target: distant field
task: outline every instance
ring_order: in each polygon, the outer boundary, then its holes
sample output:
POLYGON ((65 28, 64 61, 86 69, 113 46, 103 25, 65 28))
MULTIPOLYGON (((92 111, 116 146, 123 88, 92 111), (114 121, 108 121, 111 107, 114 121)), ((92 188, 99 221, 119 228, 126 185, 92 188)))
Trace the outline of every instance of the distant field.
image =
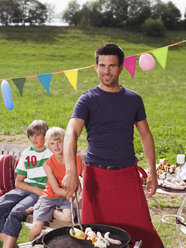
MULTIPOLYGON (((126 56, 133 55, 165 46, 185 39, 186 32, 171 32, 166 35, 164 39, 146 37, 140 33, 130 32, 120 29, 98 28, 92 28, 78 29, 67 27, 41 27, 0 27, 0 79, 22 77, 56 72, 66 70, 80 68, 94 64, 94 50, 104 42, 115 42, 123 48, 126 56)), ((136 71, 133 80, 128 72, 125 68, 120 79, 120 83, 126 87, 138 92, 144 100, 149 124, 155 140, 156 146, 157 159, 165 157, 172 163, 175 163, 176 154, 181 153, 185 153, 185 123, 186 119, 185 102, 186 98, 185 93, 186 81, 185 77, 186 61, 186 43, 170 48, 169 49, 166 70, 162 69, 157 61, 154 69, 148 72, 144 72, 140 69, 137 58, 136 71)), ((35 119, 43 119, 51 126, 55 125, 60 126, 65 129, 70 117, 75 103, 82 92, 98 84, 97 74, 93 68, 79 70, 78 77, 78 89, 76 92, 68 81, 64 74, 53 75, 50 86, 50 96, 46 91, 37 78, 32 79, 27 79, 23 91, 23 97, 21 97, 14 83, 9 81, 15 107, 13 111, 8 111, 5 107, 0 93, 0 134, 18 134, 23 132, 31 121, 35 119)), ((135 131, 135 148, 138 156, 143 156, 139 137, 135 131)), ((86 140, 86 134, 84 130, 79 141, 79 148, 85 149, 87 145, 86 140)))

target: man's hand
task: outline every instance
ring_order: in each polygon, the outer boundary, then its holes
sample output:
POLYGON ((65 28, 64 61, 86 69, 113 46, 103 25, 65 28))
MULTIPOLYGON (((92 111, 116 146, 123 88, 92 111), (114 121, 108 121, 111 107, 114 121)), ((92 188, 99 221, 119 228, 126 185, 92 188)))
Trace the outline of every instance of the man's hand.
POLYGON ((62 182, 62 184, 66 193, 66 199, 69 200, 73 196, 74 192, 78 189, 79 192, 80 188, 79 186, 80 184, 79 179, 77 175, 70 174, 66 174, 63 179, 62 182))
POLYGON ((146 188, 146 193, 147 197, 149 197, 155 194, 158 186, 157 178, 156 175, 152 174, 154 175, 149 174, 147 179, 146 188))
POLYGON ((66 193, 66 197, 69 201, 71 197, 72 197, 74 192, 77 190, 79 191, 79 186, 80 184, 78 176, 76 161, 77 147, 77 143, 78 137, 79 137, 84 126, 85 122, 83 119, 75 118, 71 118, 68 124, 65 134, 63 147, 64 147, 63 151, 65 164, 66 172, 66 173, 62 181, 62 184, 66 193))

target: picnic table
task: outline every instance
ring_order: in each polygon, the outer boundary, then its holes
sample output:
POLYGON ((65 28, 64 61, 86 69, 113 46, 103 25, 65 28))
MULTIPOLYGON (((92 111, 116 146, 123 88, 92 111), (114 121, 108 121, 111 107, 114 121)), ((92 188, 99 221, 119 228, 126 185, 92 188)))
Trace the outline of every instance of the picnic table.
POLYGON ((160 213, 161 211, 160 223, 158 229, 158 231, 161 226, 162 222, 169 225, 175 225, 176 227, 177 236, 178 242, 180 248, 184 248, 180 237, 180 230, 179 228, 180 226, 176 221, 176 217, 177 218, 183 222, 184 222, 184 217, 182 216, 183 210, 186 204, 186 191, 173 191, 163 190, 162 188, 158 188, 156 192, 156 194, 162 194, 170 196, 174 195, 175 196, 182 196, 182 200, 181 204, 178 209, 176 214, 162 214, 161 210, 160 213), (174 222, 172 222, 168 219, 170 218, 174 218, 175 220, 174 222))

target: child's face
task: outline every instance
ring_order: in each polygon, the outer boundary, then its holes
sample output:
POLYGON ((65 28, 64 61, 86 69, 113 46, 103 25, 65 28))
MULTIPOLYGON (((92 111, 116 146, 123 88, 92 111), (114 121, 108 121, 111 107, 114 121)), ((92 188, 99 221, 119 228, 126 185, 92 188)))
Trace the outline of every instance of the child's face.
POLYGON ((57 140, 50 140, 48 143, 48 147, 51 152, 55 155, 63 155, 63 140, 59 139, 57 140))
POLYGON ((38 133, 37 135, 37 133, 31 136, 29 136, 29 138, 32 144, 35 148, 36 150, 40 151, 44 149, 45 147, 45 136, 42 134, 38 133))

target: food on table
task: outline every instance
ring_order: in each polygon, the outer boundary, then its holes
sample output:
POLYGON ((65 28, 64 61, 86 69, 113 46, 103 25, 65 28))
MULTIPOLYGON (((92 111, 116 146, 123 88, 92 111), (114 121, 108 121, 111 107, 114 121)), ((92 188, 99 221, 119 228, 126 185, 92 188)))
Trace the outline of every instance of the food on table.
POLYGON ((166 178, 167 176, 171 174, 175 174, 176 173, 176 169, 177 169, 176 165, 172 165, 164 159, 163 159, 160 164, 158 164, 156 169, 157 175, 158 178, 162 180, 166 178))
POLYGON ((159 161, 161 163, 156 166, 156 170, 158 179, 158 185, 162 187, 167 189, 178 190, 186 190, 186 185, 184 181, 178 177, 178 173, 180 169, 180 167, 178 167, 175 165, 171 165, 166 159, 163 159, 159 161))
POLYGON ((178 179, 178 178, 171 176, 173 177, 167 177, 167 178, 163 180, 159 180, 159 185, 166 188, 177 190, 185 190, 186 188, 186 184, 182 179, 178 179))
POLYGON ((77 239, 84 240, 86 239, 86 234, 84 232, 77 228, 74 228, 75 234, 73 234, 72 229, 72 227, 69 231, 70 236, 71 236, 77 239))

